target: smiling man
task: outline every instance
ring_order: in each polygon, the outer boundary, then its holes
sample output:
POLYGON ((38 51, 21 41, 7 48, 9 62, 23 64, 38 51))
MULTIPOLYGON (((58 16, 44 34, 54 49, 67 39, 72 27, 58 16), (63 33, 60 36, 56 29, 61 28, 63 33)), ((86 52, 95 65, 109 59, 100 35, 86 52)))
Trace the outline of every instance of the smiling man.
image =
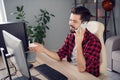
POLYGON ((62 61, 63 58, 67 58, 67 61, 70 62, 78 67, 78 69, 80 72, 84 72, 86 71, 92 74, 97 77, 100 75, 100 70, 99 72, 100 64, 100 58, 101 44, 99 39, 93 34, 88 31, 85 26, 82 25, 84 24, 88 24, 86 23, 90 20, 91 14, 87 8, 80 6, 78 7, 72 8, 71 10, 70 21, 69 19, 70 32, 67 36, 62 47, 56 52, 51 51, 47 49, 42 45, 38 43, 34 43, 38 46, 34 47, 29 47, 29 49, 35 52, 41 52, 46 54, 52 58, 59 61, 62 61))

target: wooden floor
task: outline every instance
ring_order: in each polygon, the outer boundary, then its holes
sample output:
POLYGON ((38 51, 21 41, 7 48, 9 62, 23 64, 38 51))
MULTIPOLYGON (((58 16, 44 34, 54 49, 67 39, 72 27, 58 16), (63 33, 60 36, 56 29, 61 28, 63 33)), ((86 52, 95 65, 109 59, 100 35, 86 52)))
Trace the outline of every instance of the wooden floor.
MULTIPOLYGON (((0 55, 0 72, 1 74, 1 69, 4 68, 3 60, 2 59, 0 55)), ((0 73, 0 77, 1 79, 1 75, 0 73)))
POLYGON ((0 57, 0 80, 7 75, 6 71, 2 69, 4 69, 4 66, 3 61, 1 55, 0 57))
MULTIPOLYGON (((2 57, 0 55, 0 80, 5 80, 2 78, 6 78, 4 77, 8 76, 7 70, 5 69, 5 65, 4 65, 2 57)), ((13 69, 12 67, 10 70, 11 72, 15 70, 13 69)), ((13 78, 18 76, 15 76, 17 75, 13 76, 13 78)), ((9 80, 9 78, 4 79, 7 80, 9 80)))
MULTIPOLYGON (((0 80, 4 80, 3 78, 7 76, 8 74, 4 66, 4 65, 1 55, 0 58, 0 80)), ((34 69, 30 69, 30 72, 32 72, 31 75, 36 77, 40 79, 40 80, 47 80, 47 79, 43 77, 43 76, 39 74, 39 72, 34 69), (41 78, 42 78, 43 79, 41 79, 41 78)), ((21 74, 18 70, 17 72, 13 77, 12 75, 12 79, 16 78, 21 76, 21 74)), ((11 73, 15 72, 15 69, 14 68, 10 68, 11 73)), ((40 64, 36 62, 32 64, 35 65, 36 65, 36 66, 40 64)), ((9 78, 5 79, 5 80, 9 80, 9 78)), ((11 67, 11 65, 8 66, 11 67)), ((9 60, 8 59, 8 61, 9 61, 9 60)))

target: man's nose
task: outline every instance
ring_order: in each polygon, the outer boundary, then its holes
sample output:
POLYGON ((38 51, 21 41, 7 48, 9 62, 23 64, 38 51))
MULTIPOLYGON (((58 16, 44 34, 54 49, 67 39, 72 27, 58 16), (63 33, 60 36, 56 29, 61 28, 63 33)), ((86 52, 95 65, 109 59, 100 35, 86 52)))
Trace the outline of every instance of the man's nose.
POLYGON ((70 20, 69 25, 74 25, 73 21, 71 21, 70 20))

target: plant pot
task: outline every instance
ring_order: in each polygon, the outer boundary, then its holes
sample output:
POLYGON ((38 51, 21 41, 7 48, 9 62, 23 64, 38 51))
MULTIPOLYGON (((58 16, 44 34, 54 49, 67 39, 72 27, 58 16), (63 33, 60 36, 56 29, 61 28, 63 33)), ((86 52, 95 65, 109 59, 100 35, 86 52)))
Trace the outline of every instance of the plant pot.
POLYGON ((27 51, 26 54, 27 54, 26 58, 27 56, 27 62, 32 63, 36 61, 36 54, 35 53, 31 51, 27 51))

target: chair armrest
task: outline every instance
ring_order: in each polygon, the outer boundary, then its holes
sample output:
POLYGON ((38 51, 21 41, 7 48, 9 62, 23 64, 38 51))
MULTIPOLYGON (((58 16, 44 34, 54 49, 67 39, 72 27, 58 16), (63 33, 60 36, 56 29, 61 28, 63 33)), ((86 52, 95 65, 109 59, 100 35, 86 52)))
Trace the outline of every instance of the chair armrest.
POLYGON ((114 36, 109 38, 108 38, 105 43, 106 50, 107 56, 107 67, 112 70, 113 63, 112 62, 112 51, 119 50, 120 50, 120 36, 114 36))
MULTIPOLYGON (((114 36, 112 37, 111 37, 107 39, 105 44, 106 48, 108 48, 108 50, 112 51, 119 50, 120 50, 120 36, 114 36), (110 50, 110 49, 111 49, 112 50, 110 50)), ((106 50, 107 50, 107 49, 106 49, 106 50)))

